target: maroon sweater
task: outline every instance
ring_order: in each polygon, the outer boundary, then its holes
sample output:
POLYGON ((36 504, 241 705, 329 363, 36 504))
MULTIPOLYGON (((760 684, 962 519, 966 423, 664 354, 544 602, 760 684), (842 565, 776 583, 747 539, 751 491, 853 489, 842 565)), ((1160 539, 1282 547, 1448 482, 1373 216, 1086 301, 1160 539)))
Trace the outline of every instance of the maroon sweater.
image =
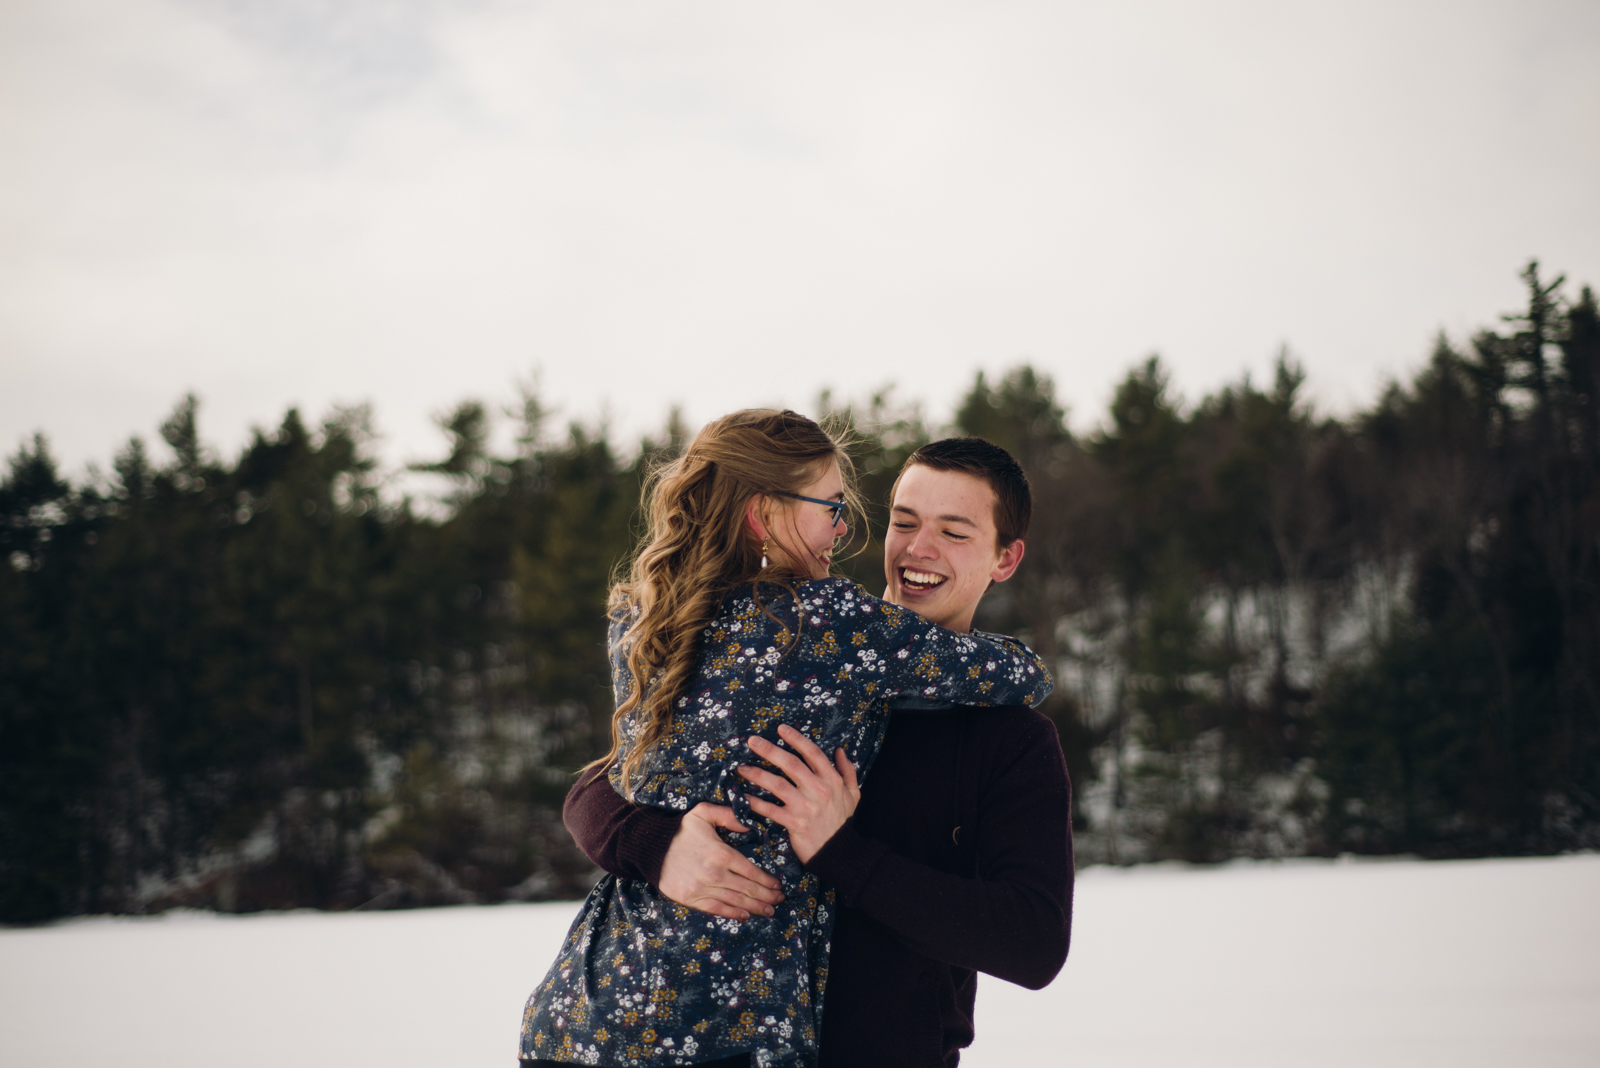
MULTIPOLYGON (((1035 990, 1049 983, 1063 965, 1069 948, 1073 876, 1069 783, 1055 728, 1045 717, 1027 708, 895 713, 855 814, 806 865, 839 893, 822 1029, 821 1068, 956 1066, 960 1049, 972 1042, 977 970, 1035 990)), ((627 804, 600 775, 572 788, 563 817, 577 844, 602 870, 658 884, 661 866, 681 816, 627 804)))

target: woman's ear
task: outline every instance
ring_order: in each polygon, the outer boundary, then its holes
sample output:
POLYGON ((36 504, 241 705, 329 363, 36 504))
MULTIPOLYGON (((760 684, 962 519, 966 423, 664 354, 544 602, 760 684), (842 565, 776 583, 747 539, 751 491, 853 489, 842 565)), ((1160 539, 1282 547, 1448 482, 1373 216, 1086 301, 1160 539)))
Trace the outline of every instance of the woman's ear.
POLYGON ((762 515, 762 506, 765 501, 764 495, 756 494, 748 500, 745 512, 746 525, 756 538, 764 542, 769 538, 768 530, 762 515))

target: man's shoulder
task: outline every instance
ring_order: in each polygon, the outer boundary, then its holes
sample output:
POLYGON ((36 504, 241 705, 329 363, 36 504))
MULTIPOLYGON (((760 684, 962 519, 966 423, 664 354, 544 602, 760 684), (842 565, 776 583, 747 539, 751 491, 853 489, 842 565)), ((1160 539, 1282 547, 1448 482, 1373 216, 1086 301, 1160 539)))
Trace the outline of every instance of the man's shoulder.
POLYGON ((1041 827, 1040 820, 1050 821, 1049 812, 1070 811, 1072 786, 1058 731, 1053 721, 1035 709, 1022 706, 961 708, 963 746, 972 762, 988 804, 999 804, 1033 834, 1041 827))
POLYGON ((953 748, 969 755, 974 769, 983 768, 986 779, 1008 778, 1014 770, 1026 766, 1029 770, 1017 772, 1030 779, 1042 775, 1048 779, 1065 776, 1065 762, 1056 724, 1037 710, 1022 705, 1002 706, 949 705, 938 709, 894 711, 880 760, 921 760, 940 759, 953 748))
POLYGON ((950 710, 964 717, 970 717, 973 726, 981 727, 986 733, 1028 733, 1047 732, 1054 737, 1056 730, 1053 721, 1036 709, 1023 705, 989 706, 957 705, 950 710))
POLYGON ((957 706, 952 710, 963 722, 963 733, 969 745, 989 752, 1002 759, 1037 752, 1059 756, 1061 749, 1058 731, 1053 721, 1036 709, 1020 705, 990 707, 976 706, 957 706))
POLYGON ((995 706, 951 704, 943 699, 911 697, 901 695, 891 700, 888 704, 896 722, 946 716, 952 725, 961 725, 970 732, 976 730, 988 735, 1007 735, 1043 732, 1055 733, 1054 722, 1036 710, 1024 705, 995 706))

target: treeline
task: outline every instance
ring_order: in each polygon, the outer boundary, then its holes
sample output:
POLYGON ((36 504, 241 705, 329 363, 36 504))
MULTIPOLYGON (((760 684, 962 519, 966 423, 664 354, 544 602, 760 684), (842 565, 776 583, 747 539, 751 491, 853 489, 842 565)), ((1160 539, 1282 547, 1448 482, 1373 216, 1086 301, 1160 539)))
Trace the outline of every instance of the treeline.
MULTIPOLYGON (((558 823, 570 772, 605 749, 611 706, 602 638, 608 576, 633 539, 641 471, 685 436, 679 424, 623 453, 603 430, 573 424, 555 436, 537 396, 522 396, 511 455, 489 448, 489 410, 466 402, 444 419, 450 453, 425 469, 452 487, 441 510, 383 497, 365 410, 339 410, 313 430, 294 412, 227 463, 202 445, 192 397, 161 428, 172 458, 158 464, 135 439, 105 475, 68 485, 38 437, 11 459, 0 496, 0 917, 9 921, 188 904, 224 909, 381 907, 579 894, 591 872, 558 823)), ((1059 669, 1050 705, 1077 785, 1078 854, 1084 862, 1392 852, 1442 856, 1551 852, 1600 844, 1600 314, 1588 288, 1572 301, 1529 266, 1527 308, 1458 348, 1441 338, 1426 367, 1346 419, 1319 417, 1301 397, 1302 375, 1286 356, 1267 385, 1244 380, 1190 405, 1173 394, 1155 358, 1125 377, 1099 430, 1075 437, 1047 377, 1029 366, 972 385, 951 428, 1005 444, 1028 468, 1038 503, 1023 570, 986 600, 979 625, 1021 633, 1059 669)), ((867 492, 881 505, 904 454, 934 434, 918 410, 883 394, 850 411, 867 492)), ((880 540, 846 564, 873 589, 882 587, 880 540)))
POLYGON ((40 438, 14 458, 0 494, 0 694, 0 916, 17 921, 75 912, 143 911, 187 903, 229 910, 375 907, 575 894, 590 867, 571 847, 558 815, 571 770, 594 756, 609 726, 601 629, 609 570, 627 546, 639 465, 619 463, 608 442, 574 427, 564 442, 542 445, 539 406, 529 397, 518 455, 492 458, 484 448, 489 417, 481 404, 464 404, 448 419, 451 455, 429 468, 455 483, 444 519, 381 500, 365 410, 339 411, 313 431, 291 410, 274 433, 258 434, 235 463, 223 463, 201 446, 193 397, 160 429, 174 458, 157 466, 137 439, 117 456, 112 475, 75 488, 60 480, 40 438))

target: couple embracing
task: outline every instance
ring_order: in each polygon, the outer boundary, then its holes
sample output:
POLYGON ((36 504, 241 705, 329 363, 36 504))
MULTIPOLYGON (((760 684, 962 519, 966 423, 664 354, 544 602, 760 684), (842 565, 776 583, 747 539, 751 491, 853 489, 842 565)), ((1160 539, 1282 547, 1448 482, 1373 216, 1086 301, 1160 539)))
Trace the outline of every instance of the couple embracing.
POLYGON ((971 437, 934 442, 910 456, 893 490, 883 599, 830 574, 833 549, 860 510, 847 452, 815 422, 789 411, 744 410, 707 425, 645 488, 646 536, 611 599, 609 644, 617 706, 611 752, 583 774, 567 801, 565 820, 581 848, 609 874, 595 886, 523 1014, 521 1064, 778 1066, 953 1065, 970 1039, 977 970, 1037 989, 1050 981, 1065 961, 1070 931, 1072 872, 1068 780, 1053 726, 1032 709, 1052 688, 1046 667, 1020 642, 969 630, 977 603, 991 582, 1007 580, 1021 561, 1031 502, 1025 475, 1005 450, 971 437))

